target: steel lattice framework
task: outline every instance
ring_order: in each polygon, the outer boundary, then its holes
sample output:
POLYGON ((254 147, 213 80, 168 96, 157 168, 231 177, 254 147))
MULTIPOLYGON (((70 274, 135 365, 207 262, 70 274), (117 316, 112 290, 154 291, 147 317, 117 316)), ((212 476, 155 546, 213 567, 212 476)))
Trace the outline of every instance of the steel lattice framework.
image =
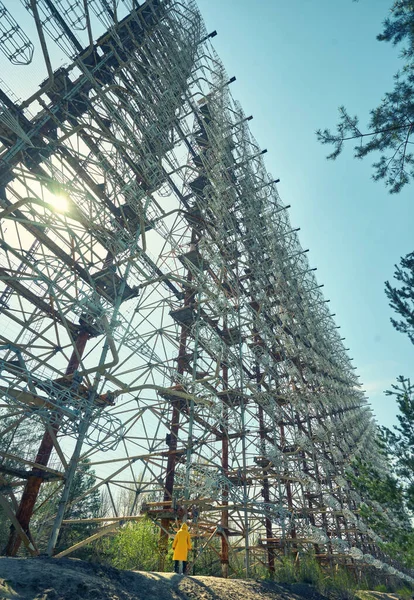
MULTIPOLYGON (((13 524, 5 552, 14 556, 22 542, 34 555, 40 551, 29 527, 40 487, 58 480, 61 499, 48 551, 53 554, 73 476, 87 457, 98 475, 94 489, 107 488, 113 499, 119 490, 130 486, 137 492, 129 513, 133 519, 140 496, 153 499, 141 508, 160 525, 160 569, 175 520, 192 517, 193 532, 205 544, 217 536, 221 539, 221 560, 225 577, 234 553, 245 552, 245 568, 260 560, 272 570, 278 556, 312 546, 326 560, 367 564, 396 574, 396 567, 380 552, 378 536, 367 526, 357 510, 363 501, 349 483, 358 456, 379 465, 372 415, 332 317, 271 175, 265 169, 262 152, 248 128, 248 118, 229 92, 229 79, 211 44, 196 5, 190 0, 149 0, 140 6, 135 0, 23 0, 36 28, 48 75, 37 93, 20 103, 4 83, 0 92, 0 375, 1 405, 8 415, 0 434, 4 440, 29 420, 45 432, 37 455, 0 453, 0 502, 13 524), (52 69, 52 50, 65 56, 69 66, 52 69), (19 468, 8 466, 10 457, 19 468)), ((0 49, 13 65, 30 64, 35 46, 0 2, 0 49)), ((120 525, 129 515, 109 516, 95 537, 120 525)))

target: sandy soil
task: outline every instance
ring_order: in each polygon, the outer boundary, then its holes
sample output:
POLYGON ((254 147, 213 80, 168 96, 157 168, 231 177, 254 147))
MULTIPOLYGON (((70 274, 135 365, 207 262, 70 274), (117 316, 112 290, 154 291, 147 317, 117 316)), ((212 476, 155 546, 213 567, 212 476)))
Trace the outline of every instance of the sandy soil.
MULTIPOLYGON (((275 583, 238 580, 227 580, 211 577, 184 577, 170 573, 149 573, 130 571, 120 571, 113 568, 74 559, 55 559, 43 558, 25 559, 0 557, 0 600, 327 600, 310 586, 304 584, 280 585, 275 583)), ((396 600, 396 596, 370 592, 373 596, 363 595, 360 600, 396 600)))
POLYGON ((0 600, 115 600, 298 600, 326 600, 322 596, 306 585, 281 586, 273 583, 236 580, 226 580, 210 577, 184 577, 170 573, 150 573, 123 571, 97 564, 93 564, 73 559, 60 559, 38 558, 32 559, 0 558, 0 600))
POLYGON ((357 591, 357 598, 360 600, 399 600, 400 596, 390 593, 377 592, 373 591, 357 591))

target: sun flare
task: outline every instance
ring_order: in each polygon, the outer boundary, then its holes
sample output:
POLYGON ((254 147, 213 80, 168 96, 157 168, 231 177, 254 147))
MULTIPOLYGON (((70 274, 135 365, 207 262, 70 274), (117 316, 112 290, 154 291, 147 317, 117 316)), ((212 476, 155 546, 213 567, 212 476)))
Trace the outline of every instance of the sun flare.
POLYGON ((61 213, 65 213, 68 212, 69 208, 69 204, 68 199, 65 195, 61 194, 57 194, 59 195, 53 195, 53 198, 51 199, 51 203, 57 212, 61 213))

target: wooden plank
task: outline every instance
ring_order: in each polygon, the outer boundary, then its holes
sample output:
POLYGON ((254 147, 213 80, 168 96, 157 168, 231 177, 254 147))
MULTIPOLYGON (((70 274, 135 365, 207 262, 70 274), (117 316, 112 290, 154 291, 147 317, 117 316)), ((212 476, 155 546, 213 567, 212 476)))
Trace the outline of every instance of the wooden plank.
POLYGON ((64 479, 65 475, 60 472, 43 465, 34 462, 2 451, 0 449, 0 456, 13 460, 17 460, 26 464, 30 465, 35 469, 41 470, 54 475, 58 478, 64 479))
POLYGON ((141 515, 131 516, 109 517, 94 518, 84 519, 71 519, 62 521, 63 524, 72 524, 93 523, 104 523, 109 521, 116 522, 125 522, 136 521, 144 519, 146 517, 141 515))
POLYGON ((91 536, 74 545, 59 553, 53 556, 53 558, 61 558, 88 544, 95 540, 116 530, 120 525, 119 523, 115 523, 101 529, 97 532, 91 536))
POLYGON ((51 438, 56 451, 62 463, 64 469, 67 470, 68 468, 68 464, 58 441, 57 440, 55 433, 52 427, 48 424, 46 426, 48 434, 49 434, 51 438))
POLYGON ((7 500, 1 493, 0 496, 0 504, 4 511, 6 515, 12 523, 17 533, 22 540, 27 549, 31 555, 35 556, 39 555, 39 552, 22 528, 7 500))

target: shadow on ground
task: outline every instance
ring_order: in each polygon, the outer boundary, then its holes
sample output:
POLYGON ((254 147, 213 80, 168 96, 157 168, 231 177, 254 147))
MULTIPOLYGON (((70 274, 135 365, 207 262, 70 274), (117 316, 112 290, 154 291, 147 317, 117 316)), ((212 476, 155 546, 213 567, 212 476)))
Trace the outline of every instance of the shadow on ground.
POLYGON ((219 578, 199 576, 195 577, 184 577, 171 573, 124 571, 95 563, 90 563, 74 559, 28 558, 0 558, 0 600, 327 600, 311 586, 302 584, 280 585, 270 582, 261 582, 249 580, 227 580, 219 578))

